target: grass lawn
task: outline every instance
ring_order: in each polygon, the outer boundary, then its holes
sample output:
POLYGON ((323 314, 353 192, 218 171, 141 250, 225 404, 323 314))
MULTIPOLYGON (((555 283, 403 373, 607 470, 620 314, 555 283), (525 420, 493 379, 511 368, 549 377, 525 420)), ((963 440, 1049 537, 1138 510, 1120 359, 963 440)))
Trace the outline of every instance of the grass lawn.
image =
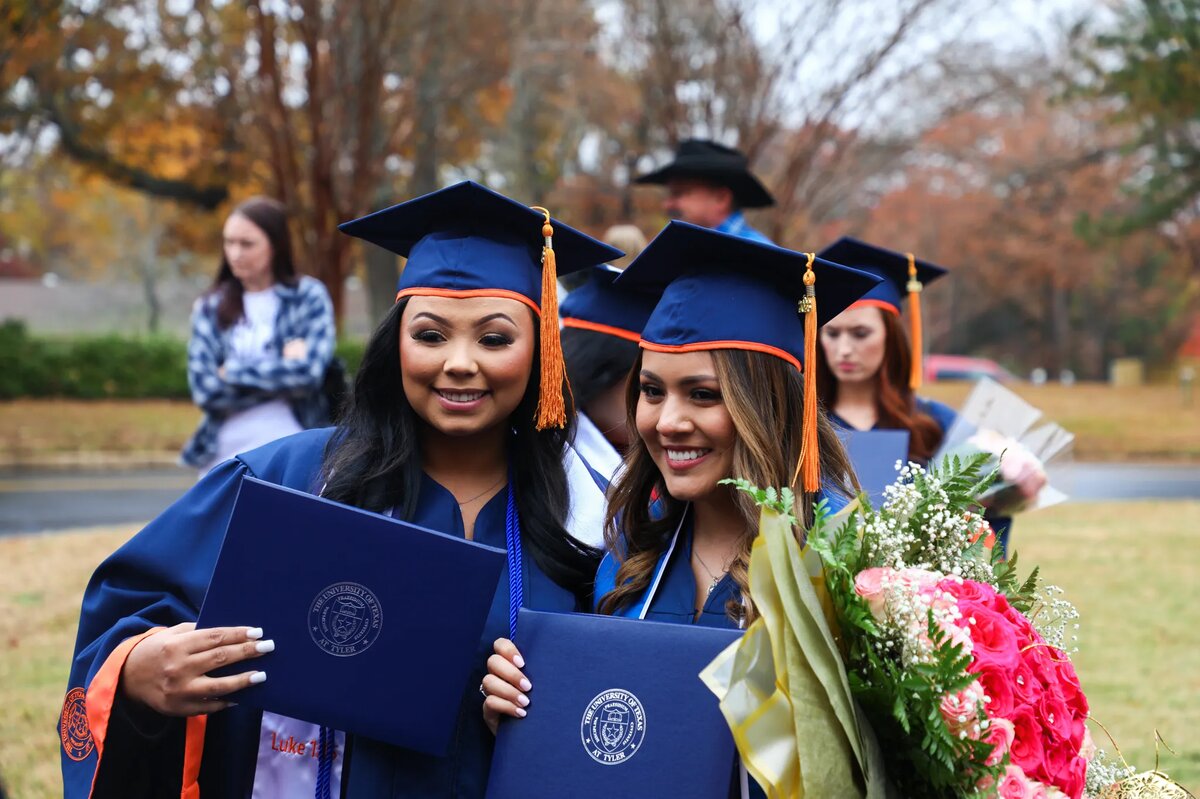
POLYGON ((43 463, 64 457, 77 457, 81 453, 109 453, 125 455, 139 455, 170 461, 175 458, 200 421, 200 412, 190 402, 182 400, 15 400, 0 403, 0 464, 18 464, 32 461, 43 463))
MULTIPOLYGON (((1103 384, 1078 384, 1070 387, 1057 384, 1038 386, 1018 382, 1010 387, 1043 412, 1046 419, 1056 422, 1076 435, 1074 456, 1081 461, 1200 461, 1200 396, 1194 396, 1186 405, 1179 386, 1165 385, 1114 388, 1103 384)), ((971 383, 928 383, 920 392, 959 408, 971 389, 971 383)))
MULTIPOLYGON (((1195 623, 1200 597, 1200 540, 1192 530, 1200 514, 1200 502, 1143 502, 1062 506, 1017 520, 1015 542, 1024 564, 1041 563, 1046 580, 1064 587, 1083 615, 1077 666, 1096 718, 1112 732, 1129 762, 1147 770, 1154 766, 1154 729, 1158 729, 1179 755, 1163 752, 1161 766, 1193 791, 1200 789, 1200 630, 1195 623)), ((94 566, 135 531, 132 527, 0 539, 0 664, 0 766, 16 799, 41 799, 61 794, 55 722, 63 693, 82 591, 94 566)), ((1093 729, 1097 741, 1112 753, 1112 748, 1099 729, 1093 729)))

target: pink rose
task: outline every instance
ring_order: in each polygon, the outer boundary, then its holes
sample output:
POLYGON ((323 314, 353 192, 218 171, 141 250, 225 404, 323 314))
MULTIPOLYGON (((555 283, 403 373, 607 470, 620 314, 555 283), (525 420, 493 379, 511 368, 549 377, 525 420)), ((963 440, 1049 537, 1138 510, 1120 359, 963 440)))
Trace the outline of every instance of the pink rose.
POLYGON ((982 695, 982 689, 977 681, 961 691, 944 695, 941 701, 939 709, 943 719, 950 732, 956 736, 963 731, 970 733, 973 726, 978 720, 978 703, 982 695))
POLYGON ((1035 676, 1031 667, 1025 662, 1021 660, 1012 671, 1012 691, 1014 704, 1017 708, 1033 706, 1038 700, 1043 690, 1041 685, 1035 676))
POLYGON ((1043 761, 1036 774, 1050 784, 1058 784, 1076 755, 1067 742, 1056 742, 1043 735, 1043 761))
POLYGON ((973 580, 942 579, 938 584, 938 588, 952 595, 961 602, 989 605, 995 593, 991 587, 973 580))
POLYGON ((994 666, 1002 668, 1014 668, 1021 658, 1013 628, 1010 622, 1001 615, 978 604, 968 604, 964 606, 959 604, 969 629, 974 647, 973 652, 975 660, 986 666, 994 666))
POLYGON ((1041 729, 1033 712, 1028 708, 1018 708, 1010 719, 1014 727, 1014 737, 1009 750, 1011 761, 1022 768, 1027 774, 1040 770, 1044 758, 1041 729))
POLYGON ((885 618, 885 600, 883 582, 886 574, 893 570, 877 567, 864 570, 855 576, 855 593, 866 601, 874 618, 881 621, 885 618))
POLYGON ((1029 784, 1021 768, 1011 764, 1006 767, 1005 773, 1000 781, 996 795, 1000 799, 1030 799, 1031 793, 1029 784))
MULTIPOLYGON (((995 667, 986 667, 978 670, 978 679, 982 689, 989 700, 985 704, 986 711, 993 720, 999 717, 1010 718, 1014 708, 1014 693, 1011 673, 995 667)), ((971 671, 977 671, 973 664, 971 671)))
POLYGON ((1033 672, 1043 687, 1058 685, 1058 663, 1067 661, 1065 657, 1059 650, 1051 648, 1041 642, 1039 637, 1038 645, 1031 646, 1022 653, 1023 660, 1032 668, 1033 672))
POLYGON ((1068 661, 1057 664, 1057 678, 1062 691, 1063 699, 1074 712, 1077 717, 1087 717, 1089 706, 1072 663, 1068 661))
POLYGON ((1087 760, 1082 757, 1076 757, 1070 763, 1064 775, 1059 779, 1055 781, 1057 785, 1067 795, 1068 799, 1081 799, 1086 780, 1087 760))
POLYGON ((997 765, 1008 751, 1013 741, 1015 732, 1012 722, 1005 718, 992 717, 988 720, 989 725, 982 739, 993 746, 992 752, 986 760, 986 764, 990 766, 997 765))
MULTIPOLYGON (((1047 690, 1042 695, 1035 707, 1040 722, 1055 741, 1069 742, 1073 731, 1073 717, 1067 705, 1054 692, 1047 690)), ((1077 745, 1072 753, 1077 752, 1077 745)))

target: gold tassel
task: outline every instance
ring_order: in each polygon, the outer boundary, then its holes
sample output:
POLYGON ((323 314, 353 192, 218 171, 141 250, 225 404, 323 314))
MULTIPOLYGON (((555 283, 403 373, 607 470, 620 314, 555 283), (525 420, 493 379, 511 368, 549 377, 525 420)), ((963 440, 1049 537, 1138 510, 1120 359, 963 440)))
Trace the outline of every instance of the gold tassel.
POLYGON ((565 428, 567 421, 566 402, 563 391, 570 391, 566 378, 559 327, 557 297, 557 276, 556 261, 552 243, 553 231, 550 214, 545 208, 532 207, 546 216, 542 231, 544 242, 542 261, 542 282, 540 308, 540 354, 541 368, 539 398, 536 414, 536 429, 565 428))
POLYGON ((804 392, 801 425, 801 452, 796 474, 793 475, 792 484, 796 482, 797 475, 801 478, 803 493, 816 493, 820 487, 820 468, 817 428, 816 348, 818 333, 815 288, 816 277, 813 268, 815 254, 807 253, 808 260, 803 278, 805 294, 798 307, 799 312, 804 314, 804 351, 803 374, 804 392))
POLYGON ((909 265, 907 286, 911 327, 912 364, 910 376, 910 388, 915 391, 921 387, 923 375, 923 362, 922 319, 921 315, 920 296, 923 286, 917 278, 915 259, 913 253, 907 253, 909 265))

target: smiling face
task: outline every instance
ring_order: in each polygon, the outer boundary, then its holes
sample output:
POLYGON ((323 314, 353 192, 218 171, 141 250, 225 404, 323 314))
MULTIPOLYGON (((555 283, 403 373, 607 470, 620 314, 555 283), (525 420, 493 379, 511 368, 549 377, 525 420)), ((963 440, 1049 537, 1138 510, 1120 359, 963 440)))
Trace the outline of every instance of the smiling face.
POLYGON ((733 420, 725 404, 711 354, 707 352, 667 353, 644 351, 639 379, 640 391, 636 412, 636 427, 671 496, 682 501, 703 500, 719 489, 718 481, 731 477, 737 436, 733 420))
POLYGON ((535 339, 534 323, 529 309, 517 300, 488 297, 456 298, 412 296, 401 316, 399 345, 402 383, 406 397, 420 419, 440 434, 458 437, 490 432, 506 424, 524 396, 531 377, 535 339))
POLYGON ((820 339, 829 368, 837 381, 850 383, 872 381, 879 372, 885 358, 887 336, 882 314, 887 312, 872 306, 861 306, 846 310, 821 328, 820 339))

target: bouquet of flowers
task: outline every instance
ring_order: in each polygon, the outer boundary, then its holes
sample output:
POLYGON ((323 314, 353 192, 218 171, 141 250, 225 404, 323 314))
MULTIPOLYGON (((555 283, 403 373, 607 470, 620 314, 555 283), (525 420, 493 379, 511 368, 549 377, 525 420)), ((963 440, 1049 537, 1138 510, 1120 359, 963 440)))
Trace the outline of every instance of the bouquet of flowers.
MULTIPOLYGON (((1042 585, 1035 569, 1023 582, 1017 578, 1017 558, 1001 561, 977 502, 997 475, 984 469, 990 457, 982 452, 963 461, 952 457, 930 473, 913 463, 903 467, 876 510, 863 497, 835 517, 821 505, 803 548, 794 538, 791 493, 738 484, 754 495, 765 510, 751 561, 751 593, 761 614, 743 641, 731 647, 701 675, 718 696, 747 766, 771 796, 796 795, 798 782, 783 787, 770 774, 789 774, 788 767, 766 762, 788 747, 777 725, 772 736, 755 727, 763 708, 782 699, 770 684, 789 686, 782 701, 805 691, 823 694, 831 708, 850 701, 855 714, 830 714, 829 735, 860 743, 852 774, 859 796, 1051 798, 1109 797, 1133 770, 1111 764, 1092 742, 1087 726, 1088 702, 1068 655, 1078 614, 1057 587, 1042 585), (774 673, 765 676, 759 663, 779 648, 802 650, 807 661, 826 657, 828 648, 804 628, 826 622, 845 675, 844 683, 812 676, 774 657, 774 673), (809 573, 812 594, 801 578, 799 602, 785 600, 785 590, 764 586, 764 574, 778 575, 781 553, 809 573), (760 620, 770 635, 754 635, 760 620), (758 707, 745 697, 762 696, 758 707)), ((806 772, 803 746, 793 747, 796 773, 806 772)), ((813 701, 803 708, 792 702, 794 715, 811 714, 813 701)), ((800 793, 824 795, 803 784, 800 793)))

